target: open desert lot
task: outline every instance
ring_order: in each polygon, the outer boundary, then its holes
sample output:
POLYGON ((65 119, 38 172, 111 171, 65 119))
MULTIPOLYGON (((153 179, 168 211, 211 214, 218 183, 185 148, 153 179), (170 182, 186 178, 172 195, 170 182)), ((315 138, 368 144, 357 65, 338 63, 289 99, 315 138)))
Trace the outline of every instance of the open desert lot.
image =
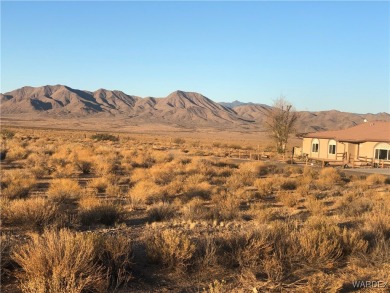
MULTIPOLYGON (((376 283, 375 292, 388 292, 390 279, 390 178, 382 174, 351 173, 339 168, 328 168, 280 163, 265 135, 218 132, 161 129, 157 133, 125 132, 102 132, 16 127, 2 127, 2 143, 8 151, 1 165, 1 292, 290 292, 355 292, 363 289, 366 279, 376 283), (250 155, 252 160, 235 158, 239 152, 250 155)), ((300 145, 298 139, 290 145, 300 145)))

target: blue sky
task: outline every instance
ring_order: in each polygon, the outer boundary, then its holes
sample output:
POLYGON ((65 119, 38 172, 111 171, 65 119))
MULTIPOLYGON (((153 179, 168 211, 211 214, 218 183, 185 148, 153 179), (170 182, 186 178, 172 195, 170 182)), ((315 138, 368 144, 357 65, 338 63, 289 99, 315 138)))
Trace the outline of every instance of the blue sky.
POLYGON ((389 43, 390 35, 389 26, 390 2, 108 2, 7 2, 1 1, 1 93, 27 85, 65 84, 75 88, 94 91, 99 88, 118 89, 133 95, 162 97, 177 89, 199 92, 216 101, 230 101, 237 100, 270 104, 282 94, 300 110, 325 110, 334 109, 351 112, 390 112, 389 69, 390 52, 389 43))

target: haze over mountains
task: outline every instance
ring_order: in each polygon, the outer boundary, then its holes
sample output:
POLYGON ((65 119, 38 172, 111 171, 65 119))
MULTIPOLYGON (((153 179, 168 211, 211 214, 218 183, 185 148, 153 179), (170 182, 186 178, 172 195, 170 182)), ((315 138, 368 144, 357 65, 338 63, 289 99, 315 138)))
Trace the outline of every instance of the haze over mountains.
MULTIPOLYGON (((2 117, 23 117, 31 119, 48 117, 62 119, 98 117, 114 119, 126 117, 135 123, 153 123, 172 124, 177 126, 189 128, 204 127, 211 127, 228 129, 259 130, 263 129, 264 113, 271 107, 263 104, 245 103, 237 101, 230 103, 217 103, 199 93, 176 91, 163 98, 148 97, 144 98, 126 94, 121 91, 100 89, 93 92, 75 89, 62 85, 55 86, 25 87, 0 95, 0 109, 2 117)), ((297 125, 298 131, 303 132, 331 129, 340 129, 362 123, 365 118, 370 121, 379 120, 390 121, 390 113, 366 114, 356 114, 331 110, 316 112, 302 111, 297 125)))

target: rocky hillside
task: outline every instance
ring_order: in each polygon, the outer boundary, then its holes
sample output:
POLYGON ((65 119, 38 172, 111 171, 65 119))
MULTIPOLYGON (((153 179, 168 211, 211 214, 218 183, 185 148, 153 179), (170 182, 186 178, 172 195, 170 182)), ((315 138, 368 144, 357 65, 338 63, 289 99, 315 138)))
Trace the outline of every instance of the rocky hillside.
MULTIPOLYGON (((198 126, 207 127, 228 128, 261 129, 265 118, 265 112, 272 107, 263 104, 245 103, 237 101, 230 103, 217 103, 198 93, 192 92, 176 91, 163 98, 148 97, 144 98, 126 94, 121 91, 100 89, 93 92, 75 89, 62 85, 55 86, 25 87, 0 95, 0 108, 2 116, 48 117, 72 118, 95 117, 128 118, 137 123, 161 123, 193 128, 198 126)), ((390 121, 390 113, 368 114, 361 114, 349 113, 332 110, 331 111, 311 112, 306 111, 300 112, 300 118, 298 124, 298 132, 305 132, 330 129, 339 129, 359 124, 365 119, 370 121, 377 120, 383 120, 390 121)))

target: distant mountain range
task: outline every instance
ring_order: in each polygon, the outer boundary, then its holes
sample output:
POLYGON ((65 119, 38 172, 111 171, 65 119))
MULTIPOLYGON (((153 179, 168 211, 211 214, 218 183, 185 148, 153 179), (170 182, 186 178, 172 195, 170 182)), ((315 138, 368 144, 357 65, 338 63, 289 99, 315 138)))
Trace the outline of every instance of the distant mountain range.
MULTIPOLYGON (((95 117, 118 118, 125 117, 136 123, 159 123, 176 125, 183 127, 194 128, 198 127, 233 128, 249 130, 262 130, 265 117, 264 113, 271 107, 263 104, 245 103, 238 101, 227 103, 217 103, 198 93, 192 92, 176 91, 163 98, 148 97, 144 98, 132 95, 128 95, 121 91, 101 89, 93 92, 82 90, 74 89, 64 85, 54 85, 56 86, 24 87, 0 95, 0 110, 2 116, 11 117, 28 117, 32 120, 35 116, 42 118, 46 117, 62 119, 95 117)), ((379 120, 390 121, 390 113, 366 114, 361 114, 342 112, 334 110, 316 112, 302 111, 297 125, 298 131, 303 132, 343 128, 362 123, 365 118, 370 121, 379 120)))

